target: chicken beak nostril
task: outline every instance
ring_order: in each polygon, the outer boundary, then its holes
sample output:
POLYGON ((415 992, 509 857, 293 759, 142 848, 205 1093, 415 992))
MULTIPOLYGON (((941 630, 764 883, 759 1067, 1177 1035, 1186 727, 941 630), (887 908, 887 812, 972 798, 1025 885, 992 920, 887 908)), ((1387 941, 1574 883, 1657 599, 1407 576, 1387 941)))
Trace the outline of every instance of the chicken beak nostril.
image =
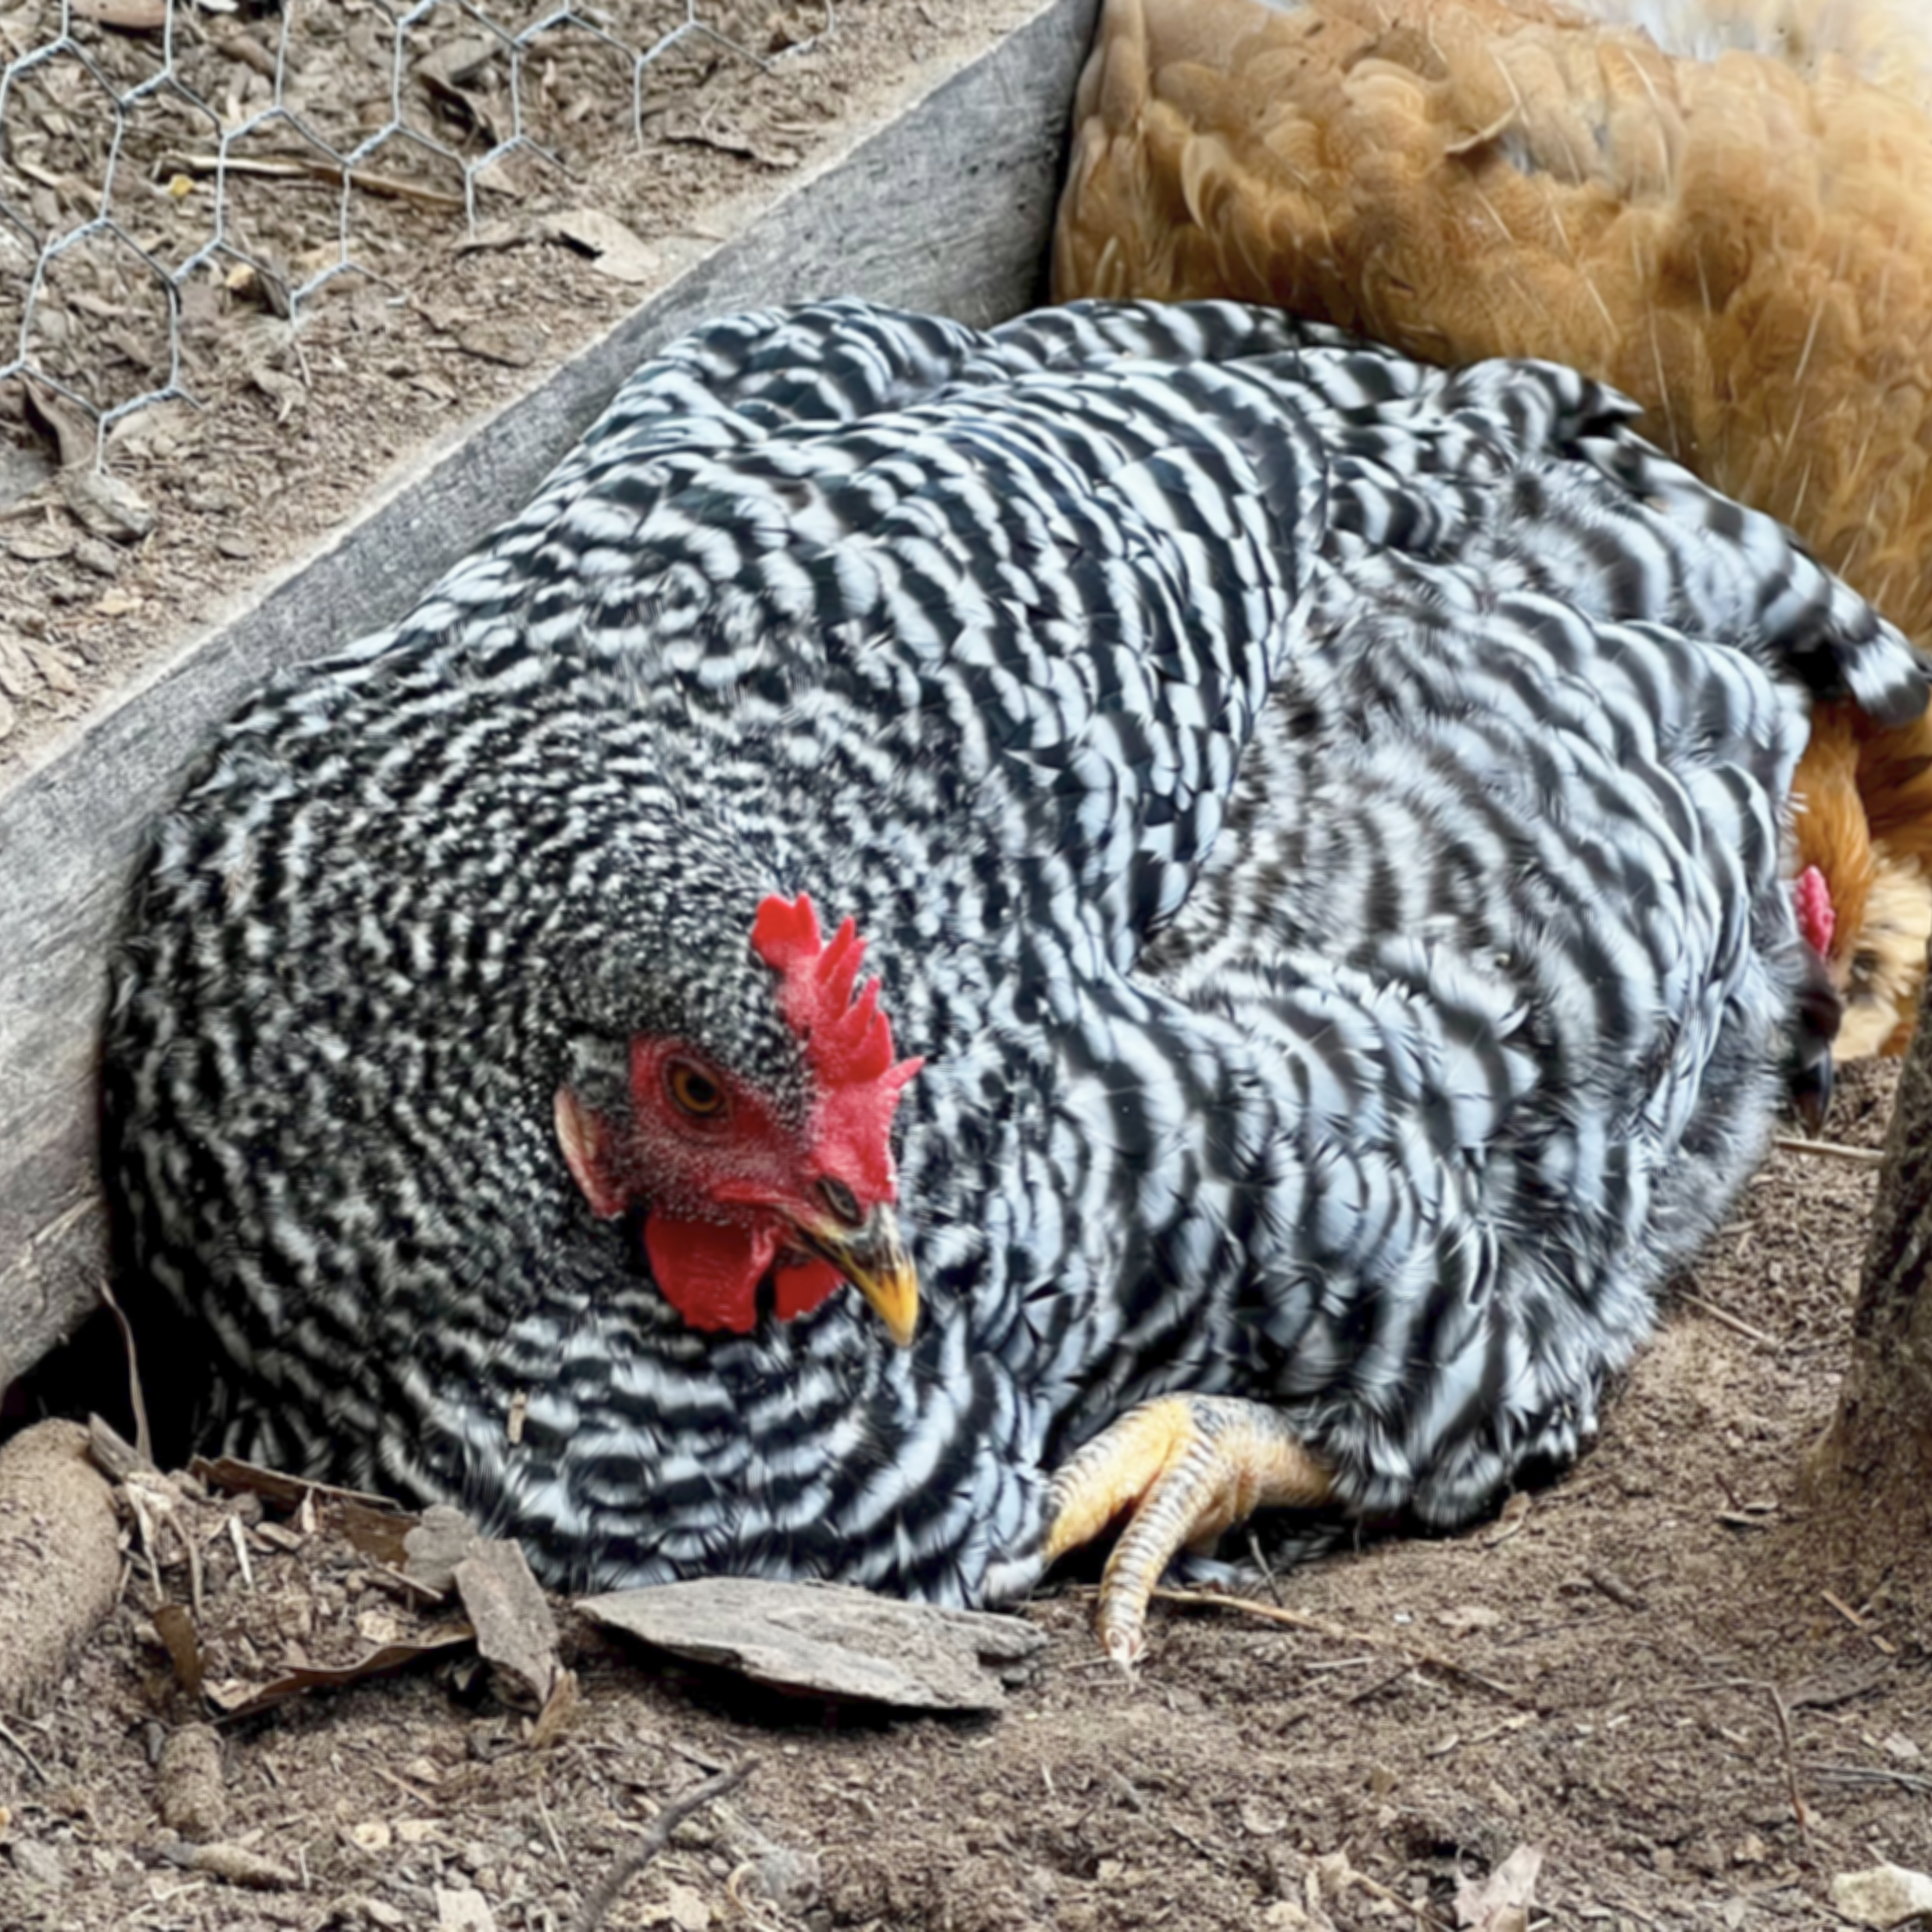
POLYGON ((868 1301, 896 1345, 909 1346, 916 1333, 919 1313, 919 1291, 917 1272, 905 1248, 896 1215, 889 1207, 880 1204, 855 1228, 828 1216, 797 1222, 796 1231, 803 1245, 835 1267, 868 1301))

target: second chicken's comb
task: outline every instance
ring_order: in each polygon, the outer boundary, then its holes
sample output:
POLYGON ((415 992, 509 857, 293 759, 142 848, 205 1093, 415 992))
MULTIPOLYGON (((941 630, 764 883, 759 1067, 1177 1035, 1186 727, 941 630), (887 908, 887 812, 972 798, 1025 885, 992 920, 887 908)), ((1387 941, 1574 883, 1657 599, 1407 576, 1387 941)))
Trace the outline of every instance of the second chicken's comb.
POLYGON ((778 1002, 785 1021, 806 1041, 807 1055, 820 1080, 835 1086, 887 1081, 895 1090, 911 1079, 922 1063, 916 1059, 895 1064, 889 1023, 878 1007, 879 982, 873 978, 854 994, 857 974, 866 947, 850 917, 842 923, 828 945, 822 939, 815 909, 808 893, 800 893, 794 902, 772 894, 760 905, 750 937, 753 951, 781 975, 778 1002))
POLYGON ((1819 866, 1809 864, 1798 876, 1794 889, 1798 921, 1801 937, 1820 957, 1829 954, 1835 934, 1836 914, 1828 882, 1819 866))

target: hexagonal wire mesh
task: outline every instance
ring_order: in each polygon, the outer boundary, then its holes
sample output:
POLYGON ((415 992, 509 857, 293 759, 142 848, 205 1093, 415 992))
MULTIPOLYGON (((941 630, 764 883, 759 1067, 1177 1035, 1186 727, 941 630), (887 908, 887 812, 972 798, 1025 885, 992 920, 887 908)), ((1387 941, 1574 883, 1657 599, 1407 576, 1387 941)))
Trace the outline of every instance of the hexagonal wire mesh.
MULTIPOLYGON (((699 40, 754 67, 769 64, 749 40, 766 10, 745 0, 615 0, 603 6, 500 0, 30 0, 0 23, 0 381, 23 377, 65 398, 94 424, 97 457, 112 424, 151 403, 194 398, 182 370, 183 296, 198 274, 252 275, 264 301, 292 320, 318 289, 347 271, 388 280, 360 239, 375 204, 396 199, 476 229, 480 205, 496 178, 521 163, 566 172, 565 148, 624 132, 641 148, 651 71, 699 40), (327 215, 292 243, 279 213, 273 245, 263 240, 255 202, 288 181, 327 188, 327 215)), ((833 0, 820 0, 825 20, 813 40, 834 27, 833 0)))

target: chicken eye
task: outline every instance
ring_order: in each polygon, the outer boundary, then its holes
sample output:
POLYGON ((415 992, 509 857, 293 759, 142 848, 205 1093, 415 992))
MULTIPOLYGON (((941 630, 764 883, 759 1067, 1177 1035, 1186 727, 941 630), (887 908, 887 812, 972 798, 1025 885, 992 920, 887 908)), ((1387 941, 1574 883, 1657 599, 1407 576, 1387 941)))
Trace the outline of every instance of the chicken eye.
POLYGON ((714 1116, 723 1110, 726 1097, 721 1083, 692 1062, 680 1061, 673 1062, 667 1072, 667 1083, 673 1100, 685 1112, 698 1118, 714 1116))
POLYGON ((818 1182, 818 1190, 821 1199, 835 1218, 849 1226, 856 1228, 861 1225, 864 1218, 860 1206, 851 1189, 844 1182, 828 1176, 818 1182))
POLYGON ((1880 962, 1877 953, 1871 949, 1860 950, 1855 956, 1851 964, 1850 978, 1853 986, 1862 988, 1868 985, 1878 972, 1880 962))

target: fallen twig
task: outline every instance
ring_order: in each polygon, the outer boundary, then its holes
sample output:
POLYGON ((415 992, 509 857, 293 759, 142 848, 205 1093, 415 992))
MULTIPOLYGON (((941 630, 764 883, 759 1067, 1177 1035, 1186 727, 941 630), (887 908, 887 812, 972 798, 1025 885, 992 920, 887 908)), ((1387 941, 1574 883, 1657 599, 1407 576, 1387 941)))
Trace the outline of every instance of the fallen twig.
POLYGON ((1823 1782, 1856 1786, 1891 1784, 1917 1793, 1932 1794, 1932 1777, 1885 1766, 1808 1766, 1812 1776, 1823 1782))
POLYGON ((756 1766, 756 1759, 747 1759, 735 1768, 705 1781, 678 1798, 666 1801, 636 1846, 619 1859, 585 1900, 574 1932, 596 1932, 624 1888, 665 1847, 678 1826, 695 1812, 740 1786, 756 1766))
POLYGON ((0 1737, 17 1752, 43 1786, 48 1785, 50 1782, 46 1773, 25 1744, 4 1721, 0 1721, 0 1737))
POLYGON ((1249 1597, 1164 1587, 1153 1591, 1154 1599, 1186 1605, 1229 1609, 1318 1635, 1329 1640, 1354 1644, 1411 1658, 1415 1663, 1460 1679, 1522 1708, 1535 1708, 1523 1694, 1451 1658, 1404 1640, 1357 1630, 1249 1597))
POLYGON ((581 1912, 583 1902, 568 1856, 539 1785, 535 1794, 541 1819, 550 1845, 556 1857, 564 1885, 581 1912))
POLYGON ((1672 1298, 1682 1302, 1741 1336, 1766 1347, 1775 1348, 1783 1346, 1777 1339, 1717 1304, 1687 1290, 1680 1290, 1672 1298))
POLYGON ((1876 1167, 1883 1164, 1884 1155, 1881 1150, 1789 1135, 1773 1136, 1773 1146, 1780 1150, 1839 1159, 1856 1165, 1876 1167))
POLYGON ((1348 1874, 1348 1883, 1362 1889, 1386 1903, 1411 1914, 1419 1923, 1445 1932, 1453 1932, 1450 1923, 1426 1904, 1406 1898, 1370 1877, 1351 1868, 1348 1874))
POLYGON ((349 186, 381 197, 407 200, 424 206, 457 210, 466 207, 464 197, 419 186, 415 183, 360 169, 345 170, 338 164, 311 159, 252 159, 232 156, 172 154, 163 156, 159 166, 186 174, 204 175, 222 174, 272 180, 310 180, 341 186, 346 172, 349 186))
POLYGON ((1827 1588, 1821 1588, 1819 1594, 1826 1603, 1885 1656, 1890 1658, 1897 1655, 1897 1647, 1873 1629, 1869 1615, 1855 1609, 1827 1588))
POLYGON ((226 1519, 227 1527, 235 1555, 241 1578, 245 1589, 252 1594, 255 1590, 256 1584, 242 1521, 238 1514, 229 1514, 226 1519))
POLYGON ((1801 1841, 1809 1852, 1810 1840, 1809 1821, 1801 1794, 1797 1762, 1788 1708, 1780 1690, 1773 1682, 1765 1685, 1771 1695, 1781 1736, 1790 1799, 1801 1841))
POLYGON ((1601 1566, 1586 1569, 1584 1576, 1591 1586, 1604 1595, 1633 1613, 1648 1610, 1648 1603, 1637 1590, 1616 1573, 1601 1566))

